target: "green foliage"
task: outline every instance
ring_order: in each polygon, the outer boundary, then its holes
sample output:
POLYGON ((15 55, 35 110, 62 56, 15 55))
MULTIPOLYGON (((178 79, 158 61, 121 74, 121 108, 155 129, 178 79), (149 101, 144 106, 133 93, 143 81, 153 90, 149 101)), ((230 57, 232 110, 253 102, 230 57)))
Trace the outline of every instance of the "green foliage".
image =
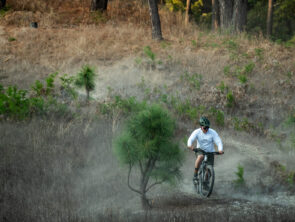
POLYGON ((175 109, 180 116, 184 116, 189 118, 191 120, 195 120, 199 116, 205 113, 206 111, 206 107, 202 106, 203 105, 198 106, 191 104, 192 103, 188 100, 187 100, 184 102, 178 101, 175 105, 175 109))
POLYGON ((16 38, 12 37, 9 37, 8 40, 10 42, 16 41, 16 38))
POLYGON ((234 40, 231 39, 224 42, 224 43, 230 52, 231 51, 237 51, 239 46, 234 40))
POLYGON ((257 56, 259 61, 261 61, 263 59, 263 55, 264 51, 262 48, 257 48, 253 49, 255 50, 255 55, 257 56))
POLYGON ((217 89, 219 89, 222 93, 226 91, 225 90, 228 88, 224 83, 224 81, 221 81, 219 85, 218 84, 217 89))
POLYGON ((99 10, 91 12, 92 19, 96 24, 103 23, 107 22, 108 19, 107 18, 103 12, 99 10))
POLYGON ((5 15, 10 9, 10 7, 6 5, 6 6, 0 9, 0 18, 5 16, 5 15))
POLYGON ((36 80, 34 85, 31 86, 33 87, 31 87, 33 91, 34 91, 36 96, 40 96, 44 94, 45 94, 45 92, 43 84, 38 80, 36 80))
POLYGON ((244 66, 244 74, 251 74, 255 66, 256 65, 252 62, 250 63, 248 63, 248 64, 244 66))
POLYGON ((229 91, 226 96, 227 103, 226 106, 230 108, 232 108, 234 106, 234 102, 235 102, 234 96, 232 92, 233 91, 229 91))
POLYGON ((239 131, 254 132, 260 133, 263 132, 263 124, 261 123, 255 123, 251 122, 245 117, 241 119, 237 118, 238 117, 233 117, 232 119, 234 127, 234 129, 239 131))
POLYGON ((36 80, 34 85, 31 87, 31 91, 19 89, 15 86, 9 86, 6 88, 0 85, 0 118, 7 119, 21 120, 29 118, 33 115, 37 115, 41 116, 51 114, 56 114, 60 115, 66 114, 68 110, 66 106, 60 103, 56 99, 57 96, 54 92, 55 85, 54 83, 57 73, 53 73, 46 77, 45 81, 36 80))
POLYGON ((111 115, 113 110, 119 110, 124 114, 130 115, 131 113, 135 113, 145 108, 146 104, 146 102, 145 101, 141 102, 137 101, 135 97, 122 98, 120 95, 115 95, 110 102, 106 103, 103 103, 99 105, 100 112, 105 115, 111 115))
POLYGON ((45 91, 46 95, 48 95, 53 92, 54 87, 55 87, 54 83, 55 79, 58 74, 59 73, 54 73, 50 74, 45 80, 46 82, 46 87, 45 91))
POLYGON ((87 101, 89 101, 90 97, 90 91, 93 91, 95 88, 95 80, 96 74, 94 68, 93 68, 88 65, 84 65, 80 71, 77 75, 77 77, 75 81, 75 85, 79 87, 84 87, 86 91, 87 97, 87 101))
POLYGON ((34 85, 31 86, 32 89, 36 96, 47 96, 51 94, 52 93, 55 86, 54 83, 56 77, 58 73, 52 73, 54 74, 50 74, 45 80, 46 84, 44 87, 44 85, 40 80, 36 80, 34 85))
POLYGON ((143 50, 146 56, 153 62, 155 61, 156 56, 154 52, 152 51, 150 46, 145 46, 143 50))
POLYGON ((73 98, 76 99, 78 94, 74 88, 73 85, 75 81, 75 77, 73 76, 69 76, 66 74, 64 74, 64 75, 60 77, 61 85, 62 90, 63 90, 67 93, 73 98))
POLYGON ((196 40, 192 40, 191 42, 193 47, 196 48, 197 47, 197 43, 196 40))
POLYGON ((237 177, 236 181, 235 179, 234 182, 235 186, 240 187, 245 185, 244 174, 244 168, 239 164, 237 168, 237 172, 235 172, 235 173, 237 177))
POLYGON ((275 175, 279 180, 280 183, 288 186, 294 189, 295 179, 295 171, 287 170, 286 166, 283 165, 276 161, 274 161, 271 163, 272 167, 275 169, 275 175))
POLYGON ((185 11, 185 6, 181 0, 168 0, 164 1, 166 2, 166 7, 172 12, 181 11, 185 11))
POLYGON ((222 110, 214 109, 216 108, 211 108, 210 111, 215 119, 215 120, 217 124, 217 125, 222 126, 224 126, 224 119, 225 121, 224 112, 222 110))
POLYGON ((26 117, 30 112, 30 101, 27 97, 27 93, 29 93, 25 90, 20 90, 15 86, 9 86, 5 91, 3 87, 1 87, 2 89, 0 95, 0 115, 9 116, 7 117, 22 119, 26 117))
POLYGON ((247 77, 244 75, 242 74, 238 76, 238 78, 242 84, 245 84, 247 81, 247 77))
POLYGON ((203 77, 201 74, 196 73, 190 74, 187 72, 186 72, 180 77, 182 81, 186 81, 194 88, 198 90, 200 90, 201 85, 203 77))
POLYGON ((291 125, 295 125, 295 109, 291 111, 286 121, 286 124, 290 126, 291 125))
POLYGON ((224 74, 227 76, 231 75, 230 74, 230 66, 225 66, 223 72, 224 70, 224 74))
POLYGON ((140 185, 142 189, 139 191, 143 196, 149 190, 148 185, 149 178, 153 178, 157 183, 168 182, 173 183, 176 179, 180 178, 180 167, 182 163, 183 155, 177 144, 173 142, 174 137, 175 123, 169 113, 160 106, 153 104, 154 105, 147 106, 129 119, 123 132, 115 140, 114 147, 115 153, 121 163, 128 165, 130 168, 137 167, 141 169, 141 178, 140 185))
MULTIPOLYGON (((295 0, 279 0, 274 3, 273 26, 273 34, 272 39, 275 40, 280 39, 281 41, 285 41, 292 38, 294 34, 294 29, 295 19, 294 15, 295 11, 295 0)), ((247 30, 251 33, 259 34, 261 33, 266 34, 266 30, 267 6, 268 1, 260 0, 254 0, 250 5, 248 14, 247 19, 247 30)))
POLYGON ((291 79, 293 75, 294 75, 292 71, 288 71, 286 74, 289 79, 291 79))

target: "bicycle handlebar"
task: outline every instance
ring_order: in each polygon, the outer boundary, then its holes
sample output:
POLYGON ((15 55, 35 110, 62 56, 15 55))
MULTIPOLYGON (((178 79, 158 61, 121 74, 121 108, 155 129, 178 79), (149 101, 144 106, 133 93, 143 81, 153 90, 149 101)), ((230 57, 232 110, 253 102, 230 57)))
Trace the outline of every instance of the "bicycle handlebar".
POLYGON ((200 151, 204 153, 205 155, 208 154, 221 155, 219 152, 207 152, 199 148, 194 148, 193 151, 196 152, 200 151))

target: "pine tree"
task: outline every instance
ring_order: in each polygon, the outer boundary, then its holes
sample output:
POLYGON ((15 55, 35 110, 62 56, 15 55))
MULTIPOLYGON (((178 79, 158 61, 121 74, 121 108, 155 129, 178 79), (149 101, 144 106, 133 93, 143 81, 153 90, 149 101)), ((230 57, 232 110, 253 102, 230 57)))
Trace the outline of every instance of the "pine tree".
POLYGON ((85 87, 86 92, 87 96, 87 101, 89 101, 90 97, 90 91, 93 91, 95 88, 95 83, 94 79, 96 75, 94 69, 87 65, 86 65, 82 67, 82 68, 78 74, 77 78, 75 82, 75 84, 79 87, 85 87))
POLYGON ((174 121, 170 116, 167 111, 158 105, 152 105, 147 107, 131 118, 128 122, 125 129, 120 136, 115 139, 115 151, 119 160, 129 166, 128 177, 128 187, 133 191, 140 194, 143 208, 151 207, 145 194, 154 186, 167 182, 175 182, 177 178, 180 178, 180 168, 183 156, 177 144, 173 142, 175 125, 174 121), (139 179, 139 187, 134 187, 131 183, 131 175, 134 168, 139 169, 140 177, 134 177, 139 179))

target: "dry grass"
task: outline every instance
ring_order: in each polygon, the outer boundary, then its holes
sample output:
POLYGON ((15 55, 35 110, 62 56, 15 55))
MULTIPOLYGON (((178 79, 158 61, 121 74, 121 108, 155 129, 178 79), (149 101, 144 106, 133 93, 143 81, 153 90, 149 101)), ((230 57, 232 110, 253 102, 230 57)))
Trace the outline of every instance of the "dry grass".
MULTIPOLYGON (((0 148, 0 172, 1 176, 0 189, 1 200, 0 205, 0 221, 72 221, 86 213, 91 216, 91 212, 110 205, 110 196, 115 197, 114 193, 122 187, 122 178, 116 178, 118 170, 108 171, 117 168, 116 162, 112 155, 110 144, 111 140, 111 125, 106 121, 100 121, 91 119, 77 120, 67 122, 53 119, 47 121, 36 118, 26 123, 1 123, 0 132, 1 137, 0 148), (108 185, 104 183, 108 179, 108 185)), ((122 196, 130 198, 126 192, 122 196)))
MULTIPOLYGON (((0 71, 5 84, 18 84, 27 88, 36 79, 42 78, 49 73, 57 71, 64 73, 74 74, 86 63, 98 67, 111 67, 117 62, 129 58, 129 62, 137 57, 146 57, 143 53, 143 47, 149 45, 156 55, 157 61, 161 60, 164 65, 164 76, 174 82, 171 86, 176 88, 180 77, 185 71, 192 73, 197 72, 203 76, 203 91, 200 92, 201 96, 194 100, 195 104, 203 103, 224 108, 224 97, 215 87, 222 81, 231 88, 236 96, 239 111, 242 111, 241 115, 251 116, 253 112, 258 114, 262 103, 266 111, 273 107, 280 107, 288 111, 295 102, 295 98, 292 97, 295 79, 294 48, 287 48, 281 45, 275 44, 259 36, 251 38, 244 33, 235 36, 203 31, 193 24, 187 27, 183 26, 183 14, 172 13, 163 7, 160 12, 164 42, 155 42, 151 40, 150 20, 147 6, 133 1, 117 1, 110 1, 107 13, 103 14, 95 13, 89 13, 88 6, 84 1, 77 1, 70 6, 68 5, 69 1, 51 1, 44 12, 41 6, 35 6, 36 11, 17 11, 9 12, 0 22, 6 26, 0 27, 0 71), (249 63, 255 63, 255 69, 249 76, 246 86, 241 85, 236 77, 225 76, 223 70, 225 66, 230 66, 233 70, 243 67, 249 63), (39 21, 39 29, 28 28, 30 21, 39 21), (17 41, 9 42, 9 37, 14 37, 17 41), (254 107, 254 111, 247 112, 248 107, 254 107), (234 49, 230 49, 230 43, 235 45, 234 49), (289 78, 286 73, 294 73, 289 78), (259 56, 257 52, 261 52, 259 56)), ((188 89, 182 89, 178 88, 180 93, 195 98, 195 93, 188 89)), ((281 118, 282 114, 279 110, 269 114, 273 118, 281 118)), ((14 6, 20 10, 25 9, 23 5, 14 6)), ((37 5, 42 1, 32 1, 37 5)), ((10 4, 21 4, 15 1, 10 4)), ((264 116, 262 121, 268 122, 264 116)))

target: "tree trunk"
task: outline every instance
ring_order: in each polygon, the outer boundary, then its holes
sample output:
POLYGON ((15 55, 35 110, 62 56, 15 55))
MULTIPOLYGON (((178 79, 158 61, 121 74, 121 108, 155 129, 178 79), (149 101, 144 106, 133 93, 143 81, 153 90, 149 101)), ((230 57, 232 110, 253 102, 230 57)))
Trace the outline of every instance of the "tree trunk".
POLYGON ((152 26, 152 39, 158 40, 162 40, 163 39, 162 37, 161 26, 160 19, 158 11, 158 8, 156 0, 148 0, 150 13, 152 26))
POLYGON ((87 102, 89 102, 90 98, 90 93, 89 89, 86 88, 87 99, 86 97, 87 102))
POLYGON ((148 200, 149 199, 147 199, 145 194, 144 193, 141 197, 141 200, 142 208, 146 210, 151 208, 151 206, 148 200))
POLYGON ((269 0, 268 3, 268 7, 267 22, 267 37, 270 37, 272 34, 273 18, 273 0, 269 0))
POLYGON ((237 31, 237 32, 242 31, 245 29, 247 18, 247 0, 219 0, 220 10, 220 26, 222 30, 237 31))
POLYGON ((187 26, 189 22, 190 18, 191 10, 191 0, 187 0, 186 8, 185 21, 185 26, 187 26))
POLYGON ((220 10, 220 26, 222 30, 232 29, 232 24, 233 6, 233 0, 219 0, 220 10))
POLYGON ((233 16, 232 21, 233 19, 233 27, 235 31, 240 32, 245 30, 247 19, 247 0, 235 0, 233 8, 233 16))
POLYGON ((6 0, 0 0, 0 9, 4 8, 6 4, 6 0))
POLYGON ((215 31, 218 29, 220 21, 219 20, 220 17, 219 12, 219 4, 218 0, 212 0, 212 30, 215 31))
POLYGON ((107 10, 107 8, 108 0, 91 0, 91 4, 90 9, 92 11, 96 11, 98 10, 103 11, 107 10))

